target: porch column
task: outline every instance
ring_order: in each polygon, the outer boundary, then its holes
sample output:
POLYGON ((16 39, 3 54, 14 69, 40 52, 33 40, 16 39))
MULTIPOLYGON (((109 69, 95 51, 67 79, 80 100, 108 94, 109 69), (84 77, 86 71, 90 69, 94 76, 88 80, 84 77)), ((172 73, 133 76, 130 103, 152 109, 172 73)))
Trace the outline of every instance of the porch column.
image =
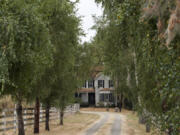
POLYGON ((88 80, 86 80, 86 88, 88 88, 88 80))

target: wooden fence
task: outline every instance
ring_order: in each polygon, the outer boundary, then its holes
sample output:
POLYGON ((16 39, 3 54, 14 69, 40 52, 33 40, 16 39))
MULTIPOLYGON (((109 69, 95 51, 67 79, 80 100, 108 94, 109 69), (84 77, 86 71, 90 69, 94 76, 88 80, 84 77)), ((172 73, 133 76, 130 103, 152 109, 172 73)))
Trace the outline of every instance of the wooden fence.
MULTIPOLYGON (((4 110, 3 110, 1 115, 0 116, 0 132, 4 132, 4 133, 9 130, 14 130, 14 132, 16 132, 18 123, 17 118, 16 109, 8 109, 4 110)), ((24 124, 25 128, 30 125, 33 125, 34 123, 34 108, 24 108, 23 111, 24 124)), ((80 105, 78 104, 75 104, 67 106, 64 113, 65 113, 65 116, 72 114, 79 111, 80 107, 80 105)), ((52 120, 56 119, 60 117, 59 110, 53 107, 52 107, 49 112, 50 114, 49 119, 52 120)), ((38 122, 42 123, 45 122, 45 109, 42 109, 42 107, 40 107, 40 121, 38 122)))

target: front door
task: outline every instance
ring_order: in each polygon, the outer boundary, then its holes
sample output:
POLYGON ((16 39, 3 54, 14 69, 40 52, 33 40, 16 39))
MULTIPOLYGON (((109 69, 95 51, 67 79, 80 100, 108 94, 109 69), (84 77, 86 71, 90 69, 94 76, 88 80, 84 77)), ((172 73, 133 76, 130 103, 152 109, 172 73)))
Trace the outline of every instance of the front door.
POLYGON ((92 106, 90 105, 95 105, 95 93, 88 93, 88 97, 89 105, 92 106))

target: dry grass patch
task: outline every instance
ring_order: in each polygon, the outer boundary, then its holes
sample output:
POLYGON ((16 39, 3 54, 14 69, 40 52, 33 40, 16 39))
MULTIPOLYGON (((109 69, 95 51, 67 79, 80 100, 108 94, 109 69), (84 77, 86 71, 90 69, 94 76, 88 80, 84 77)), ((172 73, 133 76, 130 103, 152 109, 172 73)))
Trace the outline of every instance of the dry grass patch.
MULTIPOLYGON (((64 118, 64 125, 62 126, 59 125, 59 119, 50 121, 50 132, 44 130, 45 128, 45 123, 41 123, 40 126, 40 134, 38 135, 78 135, 92 123, 97 120, 98 120, 100 116, 95 114, 91 114, 75 113, 76 114, 69 115, 64 118)), ((26 129, 26 135, 34 135, 33 132, 33 125, 31 126, 27 126, 26 129)), ((0 134, 1 135, 17 135, 17 131, 15 134, 13 130, 10 131, 6 132, 5 134, 1 133, 0 134)))
MULTIPOLYGON (((86 108, 82 108, 79 110, 84 111, 92 111, 103 112, 107 112, 106 108, 99 108, 93 107, 90 107, 86 108)), ((109 112, 114 112, 115 109, 113 108, 109 108, 109 112)))
MULTIPOLYGON (((91 114, 87 114, 77 113, 73 115, 69 115, 68 117, 65 117, 64 122, 64 126, 60 126, 59 124, 59 120, 52 121, 50 125, 51 130, 50 132, 44 131, 44 126, 41 126, 41 133, 38 135, 73 135, 71 134, 75 135, 79 135, 81 131, 87 127, 89 125, 95 121, 99 118, 99 115, 91 114)), ((26 134, 29 135, 33 135, 32 133, 30 134, 26 134)))
MULTIPOLYGON (((122 114, 122 134, 125 135, 150 135, 153 133, 146 133, 146 130, 145 125, 141 124, 139 124, 137 115, 136 113, 131 111, 123 110, 121 114, 122 114)), ((153 135, 157 135, 159 134, 155 134, 153 135)))

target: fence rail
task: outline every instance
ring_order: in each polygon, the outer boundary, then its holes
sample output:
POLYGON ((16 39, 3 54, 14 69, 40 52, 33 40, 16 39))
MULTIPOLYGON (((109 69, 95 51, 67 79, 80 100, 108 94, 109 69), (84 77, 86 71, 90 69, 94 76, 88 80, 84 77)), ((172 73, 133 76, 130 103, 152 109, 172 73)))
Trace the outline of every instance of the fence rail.
MULTIPOLYGON (((7 109, 3 110, 1 115, 0 116, 0 132, 5 132, 13 129, 15 133, 17 128, 18 123, 17 118, 16 109, 7 109)), ((24 108, 23 111, 24 127, 29 126, 34 124, 34 108, 24 108)), ((80 105, 78 104, 75 104, 67 106, 64 112, 65 114, 65 116, 79 111, 80 107, 80 105)), ((53 108, 50 109, 49 114, 49 120, 53 120, 58 118, 60 117, 59 110, 53 107, 53 108)), ((39 122, 41 123, 45 122, 45 109, 43 109, 40 107, 40 118, 39 122)))

